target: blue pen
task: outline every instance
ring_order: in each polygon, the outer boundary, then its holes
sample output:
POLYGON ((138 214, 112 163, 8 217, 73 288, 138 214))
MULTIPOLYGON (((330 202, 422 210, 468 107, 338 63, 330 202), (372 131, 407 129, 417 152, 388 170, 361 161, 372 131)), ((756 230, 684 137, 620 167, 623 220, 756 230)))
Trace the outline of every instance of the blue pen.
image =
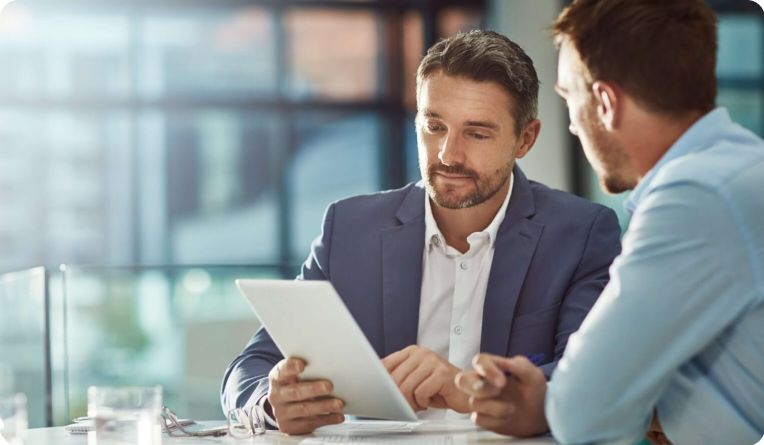
MULTIPOLYGON (((545 357, 545 353, 536 353, 525 356, 535 365, 539 366, 543 361, 545 357)), ((478 391, 483 389, 486 385, 490 385, 490 382, 483 378, 473 384, 473 390, 478 391)), ((503 373, 508 377, 512 374, 506 371, 503 373)))
POLYGON ((540 366, 543 361, 545 357, 545 354, 541 352, 537 353, 535 353, 528 356, 527 357, 534 365, 539 366, 540 366))

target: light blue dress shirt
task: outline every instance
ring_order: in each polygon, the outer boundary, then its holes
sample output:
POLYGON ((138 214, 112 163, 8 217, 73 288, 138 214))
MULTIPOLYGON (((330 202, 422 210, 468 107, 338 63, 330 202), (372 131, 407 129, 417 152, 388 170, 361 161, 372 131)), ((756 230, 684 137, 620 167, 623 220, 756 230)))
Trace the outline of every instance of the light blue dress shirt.
POLYGON ((572 336, 547 390, 545 410, 554 437, 563 444, 604 443, 634 444, 643 437, 655 407, 667 437, 677 445, 698 444, 752 445, 764 436, 764 141, 732 121, 725 109, 718 107, 689 128, 640 182, 626 204, 633 217, 623 240, 623 251, 610 268, 611 281, 577 332, 572 336))

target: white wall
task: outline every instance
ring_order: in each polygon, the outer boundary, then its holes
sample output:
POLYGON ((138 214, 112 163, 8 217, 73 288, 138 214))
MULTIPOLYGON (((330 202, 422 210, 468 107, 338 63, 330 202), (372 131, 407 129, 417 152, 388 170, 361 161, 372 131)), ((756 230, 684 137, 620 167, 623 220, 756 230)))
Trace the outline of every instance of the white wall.
POLYGON ((539 113, 542 124, 541 134, 532 151, 519 163, 528 177, 552 187, 568 191, 572 190, 572 163, 567 114, 563 103, 553 90, 557 73, 557 53, 548 29, 562 8, 562 2, 558 0, 493 0, 489 3, 488 28, 504 34, 522 47, 532 59, 541 82, 539 100, 539 113))

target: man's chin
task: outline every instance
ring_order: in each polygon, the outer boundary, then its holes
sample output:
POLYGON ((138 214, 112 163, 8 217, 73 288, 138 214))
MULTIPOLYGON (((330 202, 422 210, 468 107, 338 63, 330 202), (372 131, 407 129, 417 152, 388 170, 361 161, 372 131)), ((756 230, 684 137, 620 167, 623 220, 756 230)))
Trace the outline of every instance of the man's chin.
POLYGON ((474 200, 471 195, 456 194, 452 192, 450 193, 438 193, 437 191, 429 197, 440 207, 451 209, 463 209, 471 206, 474 200))
POLYGON ((637 184, 626 180, 624 178, 613 176, 604 176, 606 177, 601 177, 600 184, 603 191, 610 194, 619 194, 633 189, 637 184))

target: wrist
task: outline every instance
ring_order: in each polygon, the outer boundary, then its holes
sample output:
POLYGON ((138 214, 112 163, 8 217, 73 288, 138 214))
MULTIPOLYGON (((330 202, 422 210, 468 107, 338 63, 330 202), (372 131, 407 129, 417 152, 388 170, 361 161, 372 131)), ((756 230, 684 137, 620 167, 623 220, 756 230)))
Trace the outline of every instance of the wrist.
POLYGON ((470 396, 466 393, 459 390, 453 386, 451 394, 450 394, 444 398, 448 407, 449 408, 460 413, 468 413, 472 411, 469 404, 469 398, 470 396))
POLYGON ((271 406, 268 400, 268 396, 267 394, 260 398, 257 404, 261 409, 265 419, 266 423, 271 427, 278 429, 279 427, 278 423, 274 414, 271 406))

